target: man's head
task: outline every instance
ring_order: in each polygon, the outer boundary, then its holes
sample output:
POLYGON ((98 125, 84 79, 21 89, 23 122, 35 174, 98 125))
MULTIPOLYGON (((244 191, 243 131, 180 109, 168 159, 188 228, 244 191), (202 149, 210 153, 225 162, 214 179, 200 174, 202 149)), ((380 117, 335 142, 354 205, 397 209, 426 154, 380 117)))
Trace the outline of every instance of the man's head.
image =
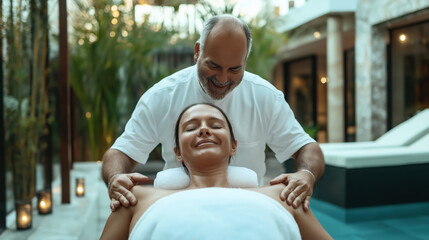
POLYGON ((203 89, 208 95, 214 99, 222 99, 240 83, 243 77, 247 58, 251 48, 251 39, 250 32, 246 24, 236 17, 229 15, 221 15, 210 18, 205 25, 201 35, 200 40, 196 43, 195 48, 194 58, 197 63, 198 73, 199 80, 203 89))

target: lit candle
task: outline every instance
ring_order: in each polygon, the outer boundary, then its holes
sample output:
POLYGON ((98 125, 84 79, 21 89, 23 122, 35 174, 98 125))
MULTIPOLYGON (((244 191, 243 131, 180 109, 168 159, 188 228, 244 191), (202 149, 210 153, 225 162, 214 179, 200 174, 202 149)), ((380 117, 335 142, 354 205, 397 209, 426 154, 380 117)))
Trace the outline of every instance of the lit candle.
POLYGON ((84 178, 77 178, 76 181, 76 196, 81 197, 83 197, 85 192, 85 188, 84 183, 85 183, 84 178))
POLYGON ((31 202, 16 202, 16 225, 18 230, 22 230, 31 228, 32 226, 32 209, 31 202))
POLYGON ((38 210, 39 214, 48 214, 52 212, 52 198, 51 191, 49 190, 41 190, 43 191, 39 191, 37 195, 38 199, 38 210))

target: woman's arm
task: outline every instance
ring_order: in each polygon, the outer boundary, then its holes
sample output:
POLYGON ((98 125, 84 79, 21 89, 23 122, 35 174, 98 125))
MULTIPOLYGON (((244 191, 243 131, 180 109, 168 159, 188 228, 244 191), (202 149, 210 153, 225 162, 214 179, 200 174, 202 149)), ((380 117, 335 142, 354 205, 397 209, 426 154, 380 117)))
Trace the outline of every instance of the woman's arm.
POLYGON ((332 238, 326 231, 314 215, 311 210, 305 211, 301 208, 293 209, 290 206, 286 205, 287 207, 291 208, 295 219, 298 225, 302 239, 304 240, 309 239, 332 239, 332 238))
POLYGON ((128 239, 130 223, 133 215, 132 208, 127 208, 121 207, 116 211, 111 213, 105 225, 104 229, 100 238, 102 240, 107 240, 111 239, 113 240, 128 239))
POLYGON ((292 214, 296 221, 300 231, 301 236, 303 240, 310 239, 308 240, 316 239, 320 240, 329 239, 333 239, 326 231, 314 215, 311 210, 304 211, 302 207, 295 209, 280 199, 280 192, 284 189, 285 185, 283 184, 276 184, 278 185, 266 186, 268 187, 257 188, 256 191, 263 193, 277 201, 289 212, 292 214))

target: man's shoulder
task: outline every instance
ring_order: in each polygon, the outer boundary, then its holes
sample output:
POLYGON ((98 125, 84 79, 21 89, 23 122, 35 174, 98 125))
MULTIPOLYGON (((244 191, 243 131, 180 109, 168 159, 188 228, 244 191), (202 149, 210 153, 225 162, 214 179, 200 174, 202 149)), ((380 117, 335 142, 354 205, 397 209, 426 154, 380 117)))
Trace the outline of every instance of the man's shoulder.
POLYGON ((190 82, 190 80, 194 75, 195 70, 195 66, 191 66, 186 68, 185 68, 174 73, 164 78, 154 85, 151 89, 158 90, 166 88, 176 87, 181 84, 185 83, 185 84, 190 82))
POLYGON ((190 87, 192 83, 192 79, 194 75, 195 67, 191 65, 190 67, 183 69, 172 74, 164 78, 154 85, 144 93, 143 98, 145 101, 149 101, 153 100, 157 102, 160 100, 167 100, 167 97, 172 95, 178 91, 184 91, 190 87))
POLYGON ((245 71, 242 82, 243 84, 244 82, 243 87, 248 88, 254 88, 258 90, 258 92, 261 91, 266 92, 270 92, 274 94, 281 94, 281 91, 276 88, 273 84, 258 75, 245 71))

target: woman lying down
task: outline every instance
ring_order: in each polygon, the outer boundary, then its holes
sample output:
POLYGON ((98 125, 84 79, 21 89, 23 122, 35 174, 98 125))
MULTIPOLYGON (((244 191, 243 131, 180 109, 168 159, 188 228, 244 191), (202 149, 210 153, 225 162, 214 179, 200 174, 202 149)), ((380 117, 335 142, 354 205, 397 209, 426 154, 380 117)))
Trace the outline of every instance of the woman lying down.
POLYGON ((199 239, 302 239, 331 239, 310 210, 305 212, 302 208, 294 209, 279 198, 284 185, 277 185, 246 189, 236 188, 231 188, 227 180, 227 170, 230 159, 236 152, 237 144, 230 123, 223 111, 217 107, 209 104, 196 104, 188 107, 182 112, 176 124, 175 135, 176 144, 175 151, 178 160, 186 167, 191 179, 189 188, 180 190, 166 190, 140 186, 133 187, 132 191, 138 199, 137 205, 127 208, 123 207, 111 214, 106 223, 101 239, 199 239))

